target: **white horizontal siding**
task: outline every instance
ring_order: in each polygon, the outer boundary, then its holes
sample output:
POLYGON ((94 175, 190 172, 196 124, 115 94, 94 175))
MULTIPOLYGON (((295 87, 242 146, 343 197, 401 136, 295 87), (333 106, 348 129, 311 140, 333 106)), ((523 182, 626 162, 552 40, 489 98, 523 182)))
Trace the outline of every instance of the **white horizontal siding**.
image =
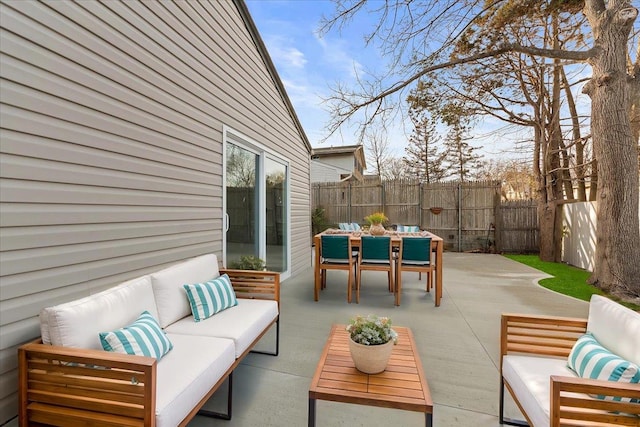
POLYGON ((16 347, 39 335, 37 313, 44 307, 87 295, 186 258, 207 252, 222 252, 222 128, 227 125, 277 153, 286 153, 290 162, 292 274, 309 267, 309 151, 234 1, 226 2, 69 2, 1 1, 0 8, 1 28, 0 145, 0 327, 0 425, 17 413, 16 347))

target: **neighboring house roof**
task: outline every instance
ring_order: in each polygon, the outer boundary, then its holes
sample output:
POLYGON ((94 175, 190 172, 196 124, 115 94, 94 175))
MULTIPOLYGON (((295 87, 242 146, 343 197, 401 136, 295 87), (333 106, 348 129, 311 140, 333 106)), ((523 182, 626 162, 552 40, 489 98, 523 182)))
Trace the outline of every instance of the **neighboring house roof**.
POLYGON ((299 131, 309 153, 313 150, 305 132, 292 104, 284 86, 273 63, 266 47, 252 18, 244 0, 233 0, 239 12, 245 23, 246 27, 255 43, 258 50, 276 86, 282 97, 282 99, 288 109, 296 127, 299 131))

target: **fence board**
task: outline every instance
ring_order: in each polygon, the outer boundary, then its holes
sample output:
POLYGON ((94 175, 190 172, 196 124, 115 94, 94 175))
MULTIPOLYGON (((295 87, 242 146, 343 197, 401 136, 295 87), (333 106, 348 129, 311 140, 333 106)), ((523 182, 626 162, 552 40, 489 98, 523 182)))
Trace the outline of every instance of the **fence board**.
POLYGON ((313 183, 312 208, 323 208, 329 223, 350 222, 364 223, 364 217, 372 212, 383 211, 390 218, 390 224, 418 225, 444 238, 446 249, 458 251, 493 250, 515 252, 538 252, 538 241, 537 214, 534 201, 514 202, 500 202, 500 183, 496 181, 464 182, 450 182, 427 184, 409 180, 396 180, 379 182, 355 182, 313 183))
POLYGON ((498 248, 504 252, 529 253, 535 253, 539 252, 539 229, 537 211, 537 205, 535 200, 525 200, 521 201, 512 201, 502 202, 499 211, 496 223, 498 248))

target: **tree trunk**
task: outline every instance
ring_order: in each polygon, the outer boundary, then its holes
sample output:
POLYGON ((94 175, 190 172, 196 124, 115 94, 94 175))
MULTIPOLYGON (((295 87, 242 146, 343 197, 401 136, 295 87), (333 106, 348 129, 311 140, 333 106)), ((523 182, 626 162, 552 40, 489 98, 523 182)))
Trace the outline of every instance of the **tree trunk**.
POLYGON ((577 183, 577 199, 580 201, 587 201, 585 179, 584 148, 585 144, 581 136, 580 124, 577 109, 573 95, 563 66, 561 69, 562 83, 565 90, 565 96, 567 100, 567 105, 571 114, 572 130, 572 143, 575 144, 575 151, 576 155, 575 162, 575 175, 577 183))
POLYGON ((592 99, 592 116, 591 125, 594 151, 598 161, 597 226, 594 270, 589 282, 604 290, 625 298, 640 298, 640 238, 638 168, 638 146, 632 135, 629 110, 630 104, 626 64, 626 42, 638 11, 630 6, 628 1, 617 1, 587 0, 584 11, 592 27, 596 46, 600 47, 598 54, 591 61, 593 76, 584 90, 592 99))

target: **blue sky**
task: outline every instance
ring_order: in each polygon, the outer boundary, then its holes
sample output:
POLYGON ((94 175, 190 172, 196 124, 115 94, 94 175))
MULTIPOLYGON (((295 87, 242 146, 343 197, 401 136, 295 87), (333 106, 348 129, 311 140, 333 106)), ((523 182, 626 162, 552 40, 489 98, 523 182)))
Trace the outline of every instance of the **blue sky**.
MULTIPOLYGON (((349 145, 358 143, 356 126, 344 127, 325 142, 319 142, 328 134, 325 130, 329 115, 321 101, 331 93, 330 87, 339 82, 347 86, 354 86, 356 73, 362 75, 368 71, 384 70, 386 61, 374 47, 365 47, 364 35, 372 29, 375 17, 361 13, 340 32, 336 30, 321 36, 318 32, 322 15, 331 16, 335 5, 329 0, 246 0, 248 7, 288 93, 312 146, 321 147, 332 145, 349 145)), ((513 140, 527 138, 519 129, 498 137, 493 131, 504 126, 503 122, 484 118, 474 130, 473 145, 482 147, 481 152, 488 158, 506 155, 505 151, 513 148, 513 140)), ((395 128, 389 130, 391 154, 401 158, 412 129, 398 116, 395 128)))
MULTIPOLYGON (((321 37, 317 32, 323 14, 330 15, 334 7, 332 2, 325 0, 247 0, 247 5, 265 43, 310 141, 313 146, 348 145, 357 143, 353 128, 344 128, 341 133, 333 136, 324 145, 319 142, 327 133, 323 130, 329 118, 321 99, 330 95, 330 87, 337 82, 352 84, 357 73, 383 65, 384 61, 373 48, 364 48, 363 36, 369 28, 366 18, 352 22, 341 34, 335 31, 321 37)), ((407 139, 403 133, 402 138, 407 139)))

